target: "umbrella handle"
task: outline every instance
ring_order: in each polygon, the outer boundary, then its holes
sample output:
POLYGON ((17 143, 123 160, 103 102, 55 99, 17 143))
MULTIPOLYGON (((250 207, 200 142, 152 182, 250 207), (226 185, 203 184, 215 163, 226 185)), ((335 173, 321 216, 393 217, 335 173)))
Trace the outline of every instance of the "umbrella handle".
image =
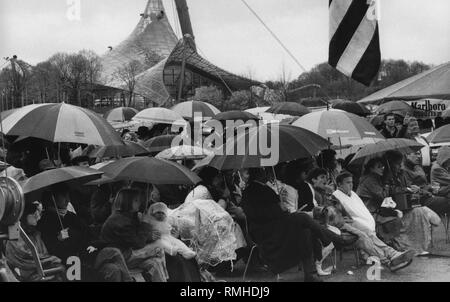
MULTIPOLYGON (((64 230, 64 228, 60 215, 58 213, 58 212, 56 213, 59 221, 60 222, 61 230, 64 230)), ((58 211, 58 209, 55 198, 53 193, 52 192, 52 197, 53 203, 55 207, 55 210, 58 211)))

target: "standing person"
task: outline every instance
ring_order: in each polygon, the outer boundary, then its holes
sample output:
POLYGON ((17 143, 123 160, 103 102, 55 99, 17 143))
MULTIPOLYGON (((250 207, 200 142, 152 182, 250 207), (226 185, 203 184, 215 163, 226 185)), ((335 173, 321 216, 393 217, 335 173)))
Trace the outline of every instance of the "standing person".
MULTIPOLYGON (((400 129, 396 126, 396 121, 395 114, 393 113, 389 113, 384 116, 384 124, 383 128, 380 132, 384 137, 388 139, 391 138, 401 138, 405 136, 407 129, 407 125, 403 124, 400 129)), ((408 122, 408 114, 405 118, 405 122, 408 122)))

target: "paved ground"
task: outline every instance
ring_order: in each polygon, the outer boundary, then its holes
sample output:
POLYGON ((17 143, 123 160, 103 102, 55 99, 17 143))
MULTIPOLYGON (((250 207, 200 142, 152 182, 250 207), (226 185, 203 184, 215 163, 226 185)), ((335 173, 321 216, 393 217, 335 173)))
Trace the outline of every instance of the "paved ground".
MULTIPOLYGON (((327 282, 450 282, 450 244, 446 244, 445 239, 445 233, 442 225, 434 230, 434 247, 430 250, 431 255, 424 257, 416 257, 410 266, 395 273, 391 273, 388 269, 382 269, 378 277, 372 268, 371 280, 367 278, 367 273, 370 267, 366 265, 359 268, 355 267, 356 261, 353 252, 345 252, 341 262, 338 254, 337 266, 337 270, 332 276, 322 278, 327 282)), ((216 276, 217 280, 224 280, 228 282, 242 282, 242 277, 244 269, 244 263, 241 261, 237 263, 231 276, 226 277, 216 276)), ((264 282, 276 282, 277 278, 273 274, 266 272, 254 273, 250 272, 245 281, 264 282)), ((280 282, 296 282, 303 281, 303 274, 296 269, 291 270, 282 274, 280 282)), ((332 261, 328 261, 329 266, 332 261)))

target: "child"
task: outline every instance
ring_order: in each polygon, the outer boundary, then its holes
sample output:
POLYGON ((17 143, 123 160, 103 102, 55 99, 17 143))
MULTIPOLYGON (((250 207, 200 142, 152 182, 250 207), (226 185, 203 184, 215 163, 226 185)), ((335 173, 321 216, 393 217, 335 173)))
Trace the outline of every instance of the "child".
POLYGON ((161 237, 162 238, 151 244, 160 245, 164 250, 164 251, 172 256, 178 254, 182 255, 186 259, 193 259, 197 254, 188 247, 180 240, 176 238, 171 235, 171 225, 167 222, 168 212, 168 207, 163 203, 155 203, 149 207, 148 212, 145 218, 145 222, 149 223, 154 231, 158 231, 161 233, 161 237))

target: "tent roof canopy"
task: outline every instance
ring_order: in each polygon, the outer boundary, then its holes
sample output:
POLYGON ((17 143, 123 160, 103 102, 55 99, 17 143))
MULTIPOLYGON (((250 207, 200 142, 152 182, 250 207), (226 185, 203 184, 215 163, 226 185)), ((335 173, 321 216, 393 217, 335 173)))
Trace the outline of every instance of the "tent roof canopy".
POLYGON ((386 88, 376 92, 360 100, 359 103, 373 104, 382 103, 391 100, 411 100, 427 98, 450 98, 450 62, 446 63, 414 76, 406 79, 386 88))

